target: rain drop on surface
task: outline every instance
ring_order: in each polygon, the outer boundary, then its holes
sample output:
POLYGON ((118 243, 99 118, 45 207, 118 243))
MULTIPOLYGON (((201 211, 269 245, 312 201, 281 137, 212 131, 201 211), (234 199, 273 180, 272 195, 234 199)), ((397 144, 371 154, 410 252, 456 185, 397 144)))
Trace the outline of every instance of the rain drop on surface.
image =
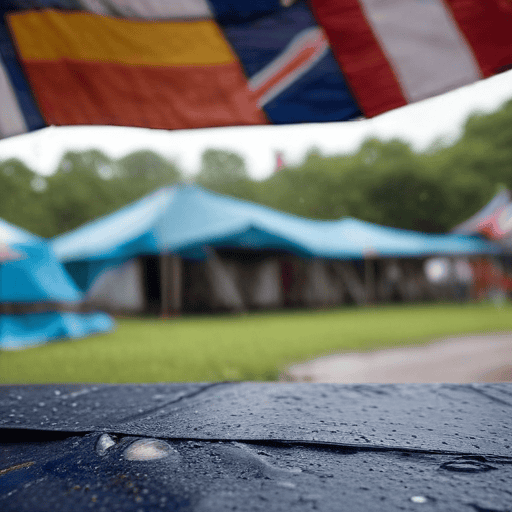
POLYGON ((468 459, 457 459, 459 460, 450 461, 445 463, 440 466, 442 469, 454 472, 476 473, 485 472, 497 469, 493 466, 480 461, 468 459))
POLYGON ((292 483, 294 482, 282 481, 278 481, 280 482, 276 482, 276 485, 280 487, 285 488, 292 489, 296 487, 296 484, 292 483))
POLYGON ((144 439, 133 442, 124 452, 124 456, 127 460, 138 461, 146 461, 160 459, 168 456, 174 451, 165 441, 152 439, 144 439))
POLYGON ((425 503, 429 500, 425 497, 423 496, 413 496, 412 498, 411 496, 411 501, 415 503, 425 503))
POLYGON ((96 450, 99 455, 105 455, 108 449, 116 444, 113 438, 109 435, 105 433, 100 436, 97 442, 96 446, 96 450))

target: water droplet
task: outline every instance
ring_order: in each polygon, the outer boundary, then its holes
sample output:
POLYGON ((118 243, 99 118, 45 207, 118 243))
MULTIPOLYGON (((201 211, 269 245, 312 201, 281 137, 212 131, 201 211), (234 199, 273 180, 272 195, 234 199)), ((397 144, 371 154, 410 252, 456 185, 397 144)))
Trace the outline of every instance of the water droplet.
POLYGON ((46 405, 45 402, 39 402, 39 407, 44 407, 46 405))
POLYGON ((444 463, 439 468, 455 472, 477 473, 481 472, 485 472, 496 469, 498 469, 482 461, 470 459, 458 459, 444 463))
POLYGON ((114 440, 110 435, 105 433, 100 436, 96 444, 96 452, 101 456, 105 455, 108 449, 116 444, 114 440))
POLYGON ((415 503, 425 503, 429 500, 426 497, 422 496, 413 496, 412 498, 411 496, 411 501, 415 503))
POLYGON ((59 390, 54 390, 54 394, 57 396, 61 395, 61 391, 59 390))
POLYGON ((140 461, 145 461, 158 459, 166 457, 173 452, 175 452, 165 441, 152 439, 144 439, 133 442, 124 452, 124 456, 127 460, 140 461))
POLYGON ((287 488, 292 489, 296 487, 296 484, 286 481, 278 481, 280 482, 276 482, 276 485, 283 488, 287 488))

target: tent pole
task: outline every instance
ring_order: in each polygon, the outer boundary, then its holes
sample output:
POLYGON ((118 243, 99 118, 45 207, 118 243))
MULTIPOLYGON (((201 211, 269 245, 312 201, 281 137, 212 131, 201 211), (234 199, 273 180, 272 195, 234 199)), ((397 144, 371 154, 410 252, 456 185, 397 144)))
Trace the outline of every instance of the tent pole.
POLYGON ((375 269, 374 262, 372 258, 367 255, 364 260, 365 280, 366 298, 365 302, 368 305, 374 302, 375 280, 375 269))
POLYGON ((169 255, 170 268, 172 277, 170 285, 169 295, 170 307, 171 311, 176 314, 180 314, 182 309, 183 282, 182 281, 182 261, 180 257, 176 255, 169 255))
POLYGON ((6 315, 7 313, 2 297, 2 263, 0 259, 0 340, 1 342, 2 332, 2 315, 6 315))
POLYGON ((161 297, 161 316, 165 318, 169 315, 169 275, 168 260, 169 256, 166 254, 161 254, 160 259, 160 275, 161 297))

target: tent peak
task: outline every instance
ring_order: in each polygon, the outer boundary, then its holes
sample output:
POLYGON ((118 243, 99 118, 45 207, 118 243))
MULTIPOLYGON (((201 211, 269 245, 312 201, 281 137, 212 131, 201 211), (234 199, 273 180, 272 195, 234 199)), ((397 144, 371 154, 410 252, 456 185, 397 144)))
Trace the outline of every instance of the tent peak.
POLYGON ((26 230, 8 222, 1 218, 0 219, 0 241, 9 244, 26 243, 35 242, 39 242, 43 240, 42 238, 26 230))

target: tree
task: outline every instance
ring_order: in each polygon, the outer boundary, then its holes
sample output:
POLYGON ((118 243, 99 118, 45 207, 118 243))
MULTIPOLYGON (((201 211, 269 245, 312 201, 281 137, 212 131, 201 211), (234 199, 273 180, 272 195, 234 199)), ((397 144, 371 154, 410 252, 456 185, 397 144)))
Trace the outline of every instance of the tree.
POLYGON ((199 172, 195 178, 195 182, 200 185, 213 191, 246 199, 252 199, 254 195, 253 184, 248 174, 244 159, 236 153, 224 150, 210 149, 203 152, 201 159, 201 167, 199 172))
POLYGON ((128 194, 143 194, 161 187, 174 184, 182 180, 182 174, 174 163, 167 160, 160 155, 148 150, 142 150, 130 154, 118 160, 116 164, 117 177, 122 180, 126 188, 128 194))
POLYGON ((9 222, 41 236, 51 236, 55 229, 54 220, 48 209, 44 192, 47 184, 46 179, 40 176, 27 167, 24 163, 16 159, 10 159, 0 163, 0 217, 9 222))
POLYGON ((48 189, 46 193, 50 209, 53 213, 58 234, 73 229, 86 222, 114 211, 127 204, 136 200, 162 186, 171 184, 180 180, 181 174, 175 165, 159 155, 149 151, 139 151, 126 156, 116 161, 96 150, 81 152, 68 152, 62 159, 56 172, 48 178, 48 189))

